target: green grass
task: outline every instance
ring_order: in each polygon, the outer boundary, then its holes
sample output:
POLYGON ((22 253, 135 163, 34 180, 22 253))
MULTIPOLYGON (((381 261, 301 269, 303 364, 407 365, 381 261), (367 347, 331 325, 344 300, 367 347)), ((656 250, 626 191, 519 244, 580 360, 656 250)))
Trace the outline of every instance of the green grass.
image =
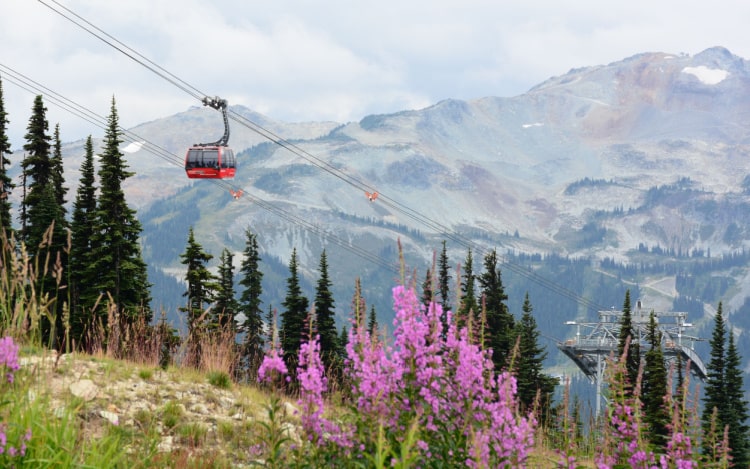
POLYGON ((210 371, 207 376, 208 382, 212 385, 221 389, 227 389, 231 388, 232 382, 230 377, 227 373, 219 371, 210 371))

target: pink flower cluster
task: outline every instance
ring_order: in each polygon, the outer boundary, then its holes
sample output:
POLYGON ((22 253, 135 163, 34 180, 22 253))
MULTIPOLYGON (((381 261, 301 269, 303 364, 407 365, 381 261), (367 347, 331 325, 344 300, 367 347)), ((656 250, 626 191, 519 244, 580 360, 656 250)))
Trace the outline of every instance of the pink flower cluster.
POLYGON ((21 440, 21 442, 18 448, 12 446, 8 446, 6 431, 7 424, 2 424, 0 427, 0 455, 6 455, 11 458, 19 456, 25 456, 27 447, 26 443, 31 440, 31 429, 27 430, 21 440))
MULTIPOLYGON (((466 329, 458 330, 447 314, 450 325, 446 334, 442 334, 441 307, 433 302, 426 311, 413 290, 398 285, 393 291, 395 314, 394 325, 394 342, 392 348, 371 338, 363 326, 355 324, 350 331, 347 353, 346 373, 353 383, 351 391, 357 419, 353 424, 336 426, 322 417, 323 396, 326 386, 316 340, 300 349, 299 370, 304 429, 312 440, 348 451, 354 449, 355 457, 373 454, 378 429, 384 429, 389 446, 396 451, 392 454, 402 454, 395 448, 407 444, 405 435, 415 421, 418 425, 417 441, 412 450, 421 464, 438 457, 447 464, 474 467, 523 467, 533 441, 535 422, 533 418, 520 416, 515 398, 517 382, 509 373, 495 376, 490 355, 471 342, 466 329)), ((398 463, 394 456, 392 464, 398 463)))
POLYGON ((6 378, 9 383, 13 383, 14 379, 14 372, 20 368, 18 361, 18 354, 19 348, 10 335, 0 339, 0 366, 4 367, 6 371, 6 378))
POLYGON ((274 377, 273 373, 274 371, 281 376, 286 375, 288 372, 286 365, 283 359, 283 353, 275 347, 271 349, 269 353, 265 355, 257 373, 257 378, 259 382, 272 382, 274 377))
MULTIPOLYGON (((10 459, 25 456, 27 448, 26 443, 30 441, 32 436, 31 430, 27 429, 25 433, 19 437, 20 443, 16 446, 8 444, 9 435, 8 431, 9 423, 0 423, 0 464, 7 464, 13 467, 15 465, 10 463, 10 459)), ((6 372, 7 383, 14 383, 14 374, 20 367, 18 359, 19 346, 14 341, 12 337, 6 336, 0 340, 0 365, 6 372)), ((11 403, 3 398, 1 400, 6 404, 11 403)))

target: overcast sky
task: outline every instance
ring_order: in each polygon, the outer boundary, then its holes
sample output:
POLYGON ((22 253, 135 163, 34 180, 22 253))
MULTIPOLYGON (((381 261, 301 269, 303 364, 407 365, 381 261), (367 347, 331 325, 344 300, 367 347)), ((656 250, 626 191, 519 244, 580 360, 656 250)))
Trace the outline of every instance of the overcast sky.
MULTIPOLYGON (((750 1, 721 1, 483 0, 325 0, 273 0, 55 0, 207 95, 217 95, 281 121, 331 120, 342 122, 357 121, 369 114, 423 108, 446 98, 471 99, 489 96, 512 97, 553 76, 560 75, 573 68, 610 63, 643 52, 698 53, 710 47, 722 45, 743 58, 750 58, 750 1)), ((45 3, 60 10, 53 0, 0 0, 0 63, 105 117, 115 96, 121 125, 127 128, 200 105, 196 99, 55 13, 45 3)), ((1 73, 12 148, 21 148, 35 95, 7 81, 1 73)), ((63 142, 103 135, 103 131, 48 102, 49 129, 59 122, 63 142)))

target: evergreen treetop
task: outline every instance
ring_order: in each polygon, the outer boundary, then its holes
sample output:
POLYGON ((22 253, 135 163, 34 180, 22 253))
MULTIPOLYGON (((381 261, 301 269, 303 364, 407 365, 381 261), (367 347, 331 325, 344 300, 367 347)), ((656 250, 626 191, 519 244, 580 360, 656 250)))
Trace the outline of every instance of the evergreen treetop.
POLYGON ((647 340, 649 344, 649 349, 645 354, 645 362, 642 383, 641 399, 643 403, 644 414, 644 421, 646 425, 646 434, 651 444, 665 451, 669 435, 670 413, 665 403, 668 382, 663 350, 661 345, 662 335, 657 327, 656 316, 653 310, 650 314, 647 336, 647 340))
POLYGON ((38 95, 35 99, 25 137, 26 141, 23 147, 25 151, 25 156, 21 164, 25 186, 24 196, 22 201, 21 222, 21 238, 33 253, 40 244, 46 231, 54 218, 54 212, 50 204, 56 201, 49 182, 51 178, 50 143, 51 138, 47 133, 49 128, 42 96, 38 95))
POLYGON ((542 421, 546 421, 551 403, 553 393, 558 380, 544 373, 543 368, 543 363, 547 356, 546 348, 539 344, 540 333, 533 315, 533 308, 527 291, 524 301, 522 317, 515 327, 515 334, 518 338, 518 352, 514 359, 514 371, 517 381, 517 396, 522 409, 529 411, 533 409, 539 395, 542 421))
POLYGON ((288 365, 293 363, 300 348, 302 339, 306 333, 305 322, 309 306, 309 301, 302 293, 298 273, 298 269, 296 248, 294 248, 292 254, 289 265, 289 276, 287 280, 287 291, 285 299, 282 303, 283 308, 281 323, 280 339, 285 358, 288 365))
MULTIPOLYGON (((244 287, 239 300, 238 311, 245 317, 240 328, 244 336, 241 352, 248 367, 256 358, 261 356, 264 343, 263 336, 263 325, 261 304, 262 284, 263 273, 260 269, 260 254, 256 235, 248 228, 245 232, 246 242, 240 269, 240 285, 244 287)), ((269 305, 268 327, 270 332, 271 325, 272 311, 269 305)))
POLYGON ((438 262, 438 290, 440 297, 440 302, 444 312, 446 312, 452 309, 450 301, 450 284, 451 276, 449 270, 450 268, 447 253, 446 241, 443 239, 442 248, 438 262))
POLYGON ((728 341, 725 364, 725 387, 726 397, 725 408, 722 413, 724 424, 728 426, 728 435, 730 451, 734 467, 748 467, 750 463, 750 428, 748 424, 748 418, 750 414, 747 401, 745 398, 743 372, 741 360, 731 328, 727 328, 728 341))
POLYGON ((90 257, 93 250, 91 242, 94 231, 94 223, 96 215, 96 197, 93 141, 90 135, 84 146, 85 151, 84 160, 81 166, 79 184, 73 206, 71 226, 71 247, 69 261, 70 270, 71 324, 72 339, 78 344, 82 344, 86 325, 93 324, 92 310, 99 295, 98 291, 93 288, 96 278, 86 278, 94 273, 86 269, 92 261, 90 257))
POLYGON ((475 282, 476 277, 473 270, 473 258, 471 249, 469 247, 463 270, 463 281, 461 285, 461 299, 458 318, 456 318, 460 327, 469 324, 477 325, 477 319, 480 313, 478 304, 476 299, 475 282))
POLYGON ((7 173, 7 168, 10 164, 10 160, 5 156, 11 154, 11 145, 7 133, 7 127, 10 122, 5 108, 2 84, 2 80, 0 80, 0 230, 4 229, 8 235, 12 227, 11 218, 11 207, 8 195, 14 186, 11 179, 7 173))
POLYGON ((332 283, 329 277, 326 251, 323 250, 320 257, 319 268, 320 275, 317 283, 314 304, 317 328, 317 332, 320 338, 319 340, 321 356, 326 367, 329 369, 338 353, 338 333, 335 322, 335 307, 333 295, 331 291, 332 283))
POLYGON ((193 333, 198 327, 197 320, 202 317, 208 305, 214 301, 218 285, 216 277, 208 270, 207 264, 214 256, 204 251, 202 246, 195 239, 192 226, 189 231, 187 244, 185 252, 180 255, 182 264, 186 266, 186 273, 187 291, 183 294, 187 299, 187 305, 179 310, 187 313, 187 321, 189 334, 193 333))
POLYGON ((505 367, 510 357, 515 340, 515 321, 506 304, 508 298, 502 282, 501 272, 497 265, 498 263, 496 251, 493 250, 485 255, 484 262, 484 272, 477 278, 481 288, 481 295, 483 299, 486 313, 485 347, 493 350, 492 358, 495 365, 495 370, 499 371, 505 367))
POLYGON ((92 278, 96 278, 96 288, 101 292, 106 292, 111 296, 117 311, 123 314, 128 321, 134 320, 136 316, 140 316, 149 324, 153 318, 150 306, 150 285, 147 276, 147 267, 141 256, 140 239, 142 228, 134 210, 128 206, 123 188, 123 182, 134 174, 126 170, 127 166, 120 148, 121 140, 115 99, 113 97, 99 162, 100 166, 98 172, 100 188, 92 241, 92 263, 90 268, 93 273, 92 278))
POLYGON ((625 390, 632 395, 638 376, 640 365, 640 347, 638 342, 639 338, 635 334, 632 321, 630 290, 626 290, 622 311, 622 316, 620 322, 620 329, 618 337, 618 352, 617 357, 622 357, 625 352, 627 344, 627 353, 625 356, 625 366, 627 374, 625 384, 625 390))
POLYGON ((709 339, 710 353, 710 358, 707 368, 707 381, 704 390, 703 403, 704 407, 702 419, 704 434, 708 434, 711 424, 712 413, 715 408, 719 410, 718 418, 721 419, 722 415, 721 410, 727 401, 725 385, 725 362, 726 354, 725 350, 726 338, 726 328, 723 317, 723 309, 722 304, 720 301, 714 319, 714 327, 710 341, 709 339))
POLYGON ((220 256, 220 262, 218 270, 218 281, 216 295, 216 301, 213 310, 213 322, 220 331, 224 331, 228 329, 232 331, 236 331, 236 326, 235 317, 238 311, 238 303, 235 298, 233 255, 229 249, 224 248, 220 256))

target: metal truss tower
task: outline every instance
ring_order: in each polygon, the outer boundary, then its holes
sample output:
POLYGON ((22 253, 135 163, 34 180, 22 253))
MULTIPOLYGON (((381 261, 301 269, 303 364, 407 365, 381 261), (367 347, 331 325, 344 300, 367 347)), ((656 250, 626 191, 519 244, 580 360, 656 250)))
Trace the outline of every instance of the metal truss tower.
MULTIPOLYGON (((590 381, 596 385, 596 415, 598 416, 600 412, 604 374, 608 357, 617 353, 622 312, 614 309, 599 311, 599 322, 594 323, 567 321, 566 324, 576 326, 576 337, 557 344, 558 348, 576 364, 590 381)), ((658 329, 662 335, 663 352, 668 366, 676 362, 679 357, 683 363, 690 363, 691 373, 703 381, 706 381, 706 369, 704 363, 694 350, 694 343, 702 339, 684 334, 685 330, 693 326, 687 321, 687 312, 654 312, 658 329)), ((650 346, 646 339, 651 310, 644 310, 639 299, 631 313, 634 336, 631 340, 639 342, 642 355, 650 346)))

